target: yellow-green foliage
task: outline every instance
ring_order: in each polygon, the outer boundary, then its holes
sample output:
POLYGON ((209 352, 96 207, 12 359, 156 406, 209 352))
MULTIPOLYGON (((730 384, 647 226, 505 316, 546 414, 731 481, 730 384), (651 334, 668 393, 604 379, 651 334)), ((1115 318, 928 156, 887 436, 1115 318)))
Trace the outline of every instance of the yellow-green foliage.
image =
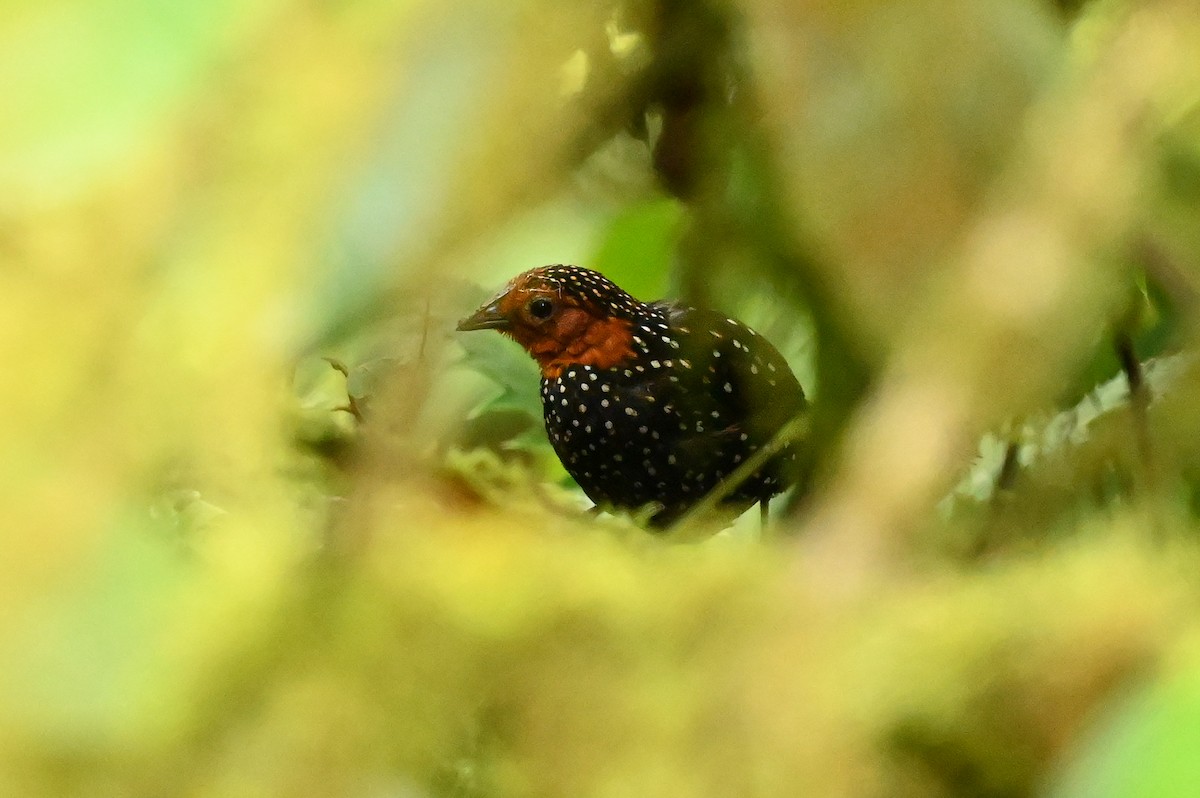
POLYGON ((767 0, 556 2, 10 0, 0 12, 0 359, 7 375, 0 424, 0 796, 846 796, 1191 796, 1200 794, 1200 702, 1197 379, 1178 374, 1150 407, 1118 397, 1086 431, 1057 415, 1118 371, 1108 341, 1125 335, 1144 357, 1193 346, 1200 268, 1200 13, 1189 2, 930 0, 878 4, 767 0), (752 520, 700 544, 649 536, 626 519, 589 517, 540 436, 535 371, 498 335, 459 342, 452 325, 486 293, 523 268, 564 260, 599 267, 642 297, 669 292, 742 315, 782 345, 814 398, 812 490, 759 540, 752 520), (1016 482, 990 498, 952 493, 986 432, 1026 442, 1016 482), (1042 429, 1071 431, 1028 449, 1042 429))

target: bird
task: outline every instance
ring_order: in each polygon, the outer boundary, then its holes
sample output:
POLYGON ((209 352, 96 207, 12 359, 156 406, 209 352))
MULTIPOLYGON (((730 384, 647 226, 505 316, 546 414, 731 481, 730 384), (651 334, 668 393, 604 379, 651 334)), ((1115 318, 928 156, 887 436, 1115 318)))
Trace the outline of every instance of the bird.
MULTIPOLYGON (((652 531, 668 530, 806 410, 805 393, 784 357, 769 341, 746 325, 722 313, 665 301, 640 302, 598 271, 557 263, 525 271, 456 326, 458 331, 497 330, 523 347, 539 366, 544 422, 548 438, 562 465, 598 509, 648 513, 645 520, 652 531)), ((800 444, 792 439, 732 488, 726 486, 716 505, 729 518, 759 503, 765 525, 769 500, 798 481, 800 444)))

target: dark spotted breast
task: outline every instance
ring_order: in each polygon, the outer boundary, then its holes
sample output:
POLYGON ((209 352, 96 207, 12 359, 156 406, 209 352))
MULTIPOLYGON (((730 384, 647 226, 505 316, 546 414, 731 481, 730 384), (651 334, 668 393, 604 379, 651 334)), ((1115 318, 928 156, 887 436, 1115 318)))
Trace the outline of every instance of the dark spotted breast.
MULTIPOLYGON (((556 454, 587 495, 599 505, 633 510, 656 502, 661 508, 651 519, 656 526, 668 526, 762 446, 806 406, 803 392, 783 357, 770 343, 745 325, 715 312, 668 305, 641 304, 632 326, 634 356, 608 369, 585 365, 568 366, 556 377, 543 378, 541 389, 546 427, 556 454)), ((741 509, 781 492, 796 480, 797 452, 794 444, 781 451, 735 490, 725 502, 741 509)))

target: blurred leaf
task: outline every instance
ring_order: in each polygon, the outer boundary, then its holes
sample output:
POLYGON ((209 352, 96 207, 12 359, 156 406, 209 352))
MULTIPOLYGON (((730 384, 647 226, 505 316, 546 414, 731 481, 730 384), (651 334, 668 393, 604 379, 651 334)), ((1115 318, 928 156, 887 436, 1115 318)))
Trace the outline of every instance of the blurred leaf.
POLYGON ((665 297, 670 269, 674 261, 683 219, 683 207, 675 200, 662 199, 630 206, 612 221, 589 267, 600 271, 635 297, 646 301, 665 297))
POLYGON ((472 417, 465 426, 459 439, 462 448, 468 450, 482 448, 497 450, 535 427, 540 436, 544 448, 544 436, 539 425, 534 424, 524 403, 519 404, 501 397, 489 402, 485 410, 472 417))
POLYGON ((458 340, 466 355, 466 362, 470 367, 496 384, 501 390, 501 396, 516 397, 519 404, 524 396, 524 406, 530 414, 540 418, 541 414, 540 385, 540 373, 534 361, 514 342, 499 334, 485 331, 461 335, 458 340))
POLYGON ((381 381, 396 374, 397 370, 410 365, 410 361, 394 357, 380 357, 356 365, 350 368, 346 380, 346 386, 348 394, 356 399, 369 399, 377 390, 381 381))
POLYGON ((0 29, 0 93, 14 110, 0 132, 0 187, 23 200, 60 200, 102 174, 108 175, 143 142, 143 137, 166 126, 169 116, 185 110, 187 98, 203 88, 224 56, 254 33, 284 4, 283 0, 182 0, 166 4, 152 0, 54 0, 11 4, 4 12, 4 24, 0 29))
POLYGON ((1200 670, 1193 665, 1186 670, 1129 696, 1096 724, 1050 794, 1050 798, 1190 798, 1200 793, 1200 759, 1195 755, 1200 748, 1200 670))
POLYGON ((115 527, 111 542, 70 588, 26 618, 21 631, 0 659, 0 669, 8 676, 0 699, 7 721, 50 744, 72 750, 147 745, 163 735, 176 733, 181 717, 159 711, 161 706, 177 706, 192 687, 191 674, 173 668, 166 645, 171 624, 178 621, 187 590, 187 568, 183 540, 224 513, 199 498, 185 497, 171 503, 163 502, 145 514, 136 508, 115 527))

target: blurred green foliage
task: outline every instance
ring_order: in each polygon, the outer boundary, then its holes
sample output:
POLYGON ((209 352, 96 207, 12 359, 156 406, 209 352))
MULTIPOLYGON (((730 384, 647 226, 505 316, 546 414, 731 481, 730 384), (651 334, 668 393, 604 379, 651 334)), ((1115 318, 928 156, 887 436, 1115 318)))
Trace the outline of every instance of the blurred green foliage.
POLYGON ((1198 790, 1200 379, 1193 354, 1200 316, 1200 10, 1181 0, 822 2, 811 0, 615 0, 611 2, 175 2, 40 0, 0 8, 0 95, 0 342, 9 376, 1 416, 0 795, 389 796, 1185 796, 1198 790), (640 297, 676 296, 740 316, 781 346, 815 402, 805 451, 814 477, 761 537, 752 518, 697 545, 646 534, 629 519, 590 515, 542 437, 535 368, 501 336, 454 334, 454 323, 520 270, 556 261, 597 267, 640 297))

